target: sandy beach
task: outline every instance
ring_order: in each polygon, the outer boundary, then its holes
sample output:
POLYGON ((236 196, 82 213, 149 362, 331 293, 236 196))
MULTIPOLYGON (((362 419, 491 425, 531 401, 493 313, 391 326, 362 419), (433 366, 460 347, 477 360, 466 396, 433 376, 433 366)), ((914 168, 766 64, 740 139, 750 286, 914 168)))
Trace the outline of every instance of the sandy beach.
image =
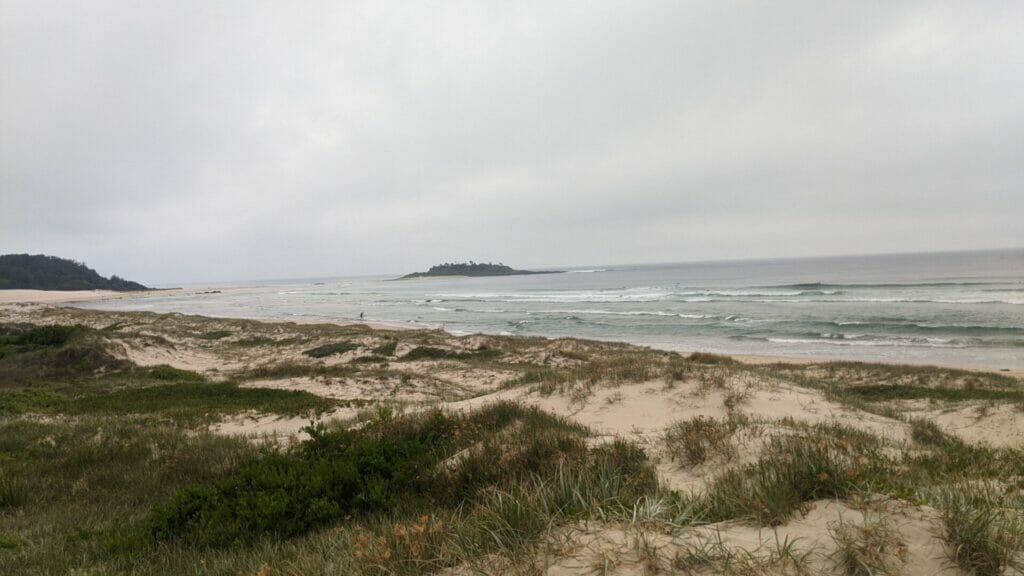
POLYGON ((0 290, 0 304, 31 303, 59 304, 64 303, 103 300, 130 297, 146 294, 142 292, 127 293, 107 290, 89 290, 67 291, 41 290, 25 290, 16 289, 12 290, 0 290))

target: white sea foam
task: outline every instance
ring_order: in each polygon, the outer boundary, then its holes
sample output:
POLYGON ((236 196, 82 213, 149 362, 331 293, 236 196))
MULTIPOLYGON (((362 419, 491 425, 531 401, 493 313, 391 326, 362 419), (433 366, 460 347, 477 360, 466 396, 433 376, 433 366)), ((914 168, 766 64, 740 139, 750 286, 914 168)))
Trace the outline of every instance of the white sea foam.
POLYGON ((616 316, 644 316, 677 317, 687 319, 702 319, 713 318, 710 316, 699 314, 690 314, 661 311, 615 311, 604 309, 558 309, 554 310, 545 310, 539 311, 536 313, 555 314, 609 315, 616 316))
POLYGON ((765 340, 772 343, 789 344, 822 344, 840 346, 898 347, 956 348, 966 348, 966 345, 958 344, 948 340, 934 338, 910 340, 890 339, 845 339, 825 338, 821 339, 809 338, 786 338, 770 337, 765 340))
POLYGON ((634 288, 622 290, 575 291, 555 292, 490 293, 466 293, 444 294, 437 295, 447 301, 475 301, 517 303, 574 303, 579 302, 596 303, 641 302, 659 301, 671 296, 671 292, 655 290, 648 288, 634 288))

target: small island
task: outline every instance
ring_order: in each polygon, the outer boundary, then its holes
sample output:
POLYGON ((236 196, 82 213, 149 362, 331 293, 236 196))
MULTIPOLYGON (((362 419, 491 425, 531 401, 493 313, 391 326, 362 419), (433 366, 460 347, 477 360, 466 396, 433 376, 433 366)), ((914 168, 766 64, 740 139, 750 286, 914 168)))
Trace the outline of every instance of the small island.
POLYGON ((419 278, 454 276, 477 277, 546 274, 560 273, 563 271, 534 271, 514 269, 502 263, 478 263, 470 261, 466 263, 445 263, 433 266, 427 272, 416 272, 402 276, 399 280, 419 278))
POLYGON ((58 290, 63 291, 93 290, 130 291, 150 290, 146 286, 114 275, 109 278, 105 278, 81 262, 47 255, 8 254, 0 256, 0 289, 58 290))

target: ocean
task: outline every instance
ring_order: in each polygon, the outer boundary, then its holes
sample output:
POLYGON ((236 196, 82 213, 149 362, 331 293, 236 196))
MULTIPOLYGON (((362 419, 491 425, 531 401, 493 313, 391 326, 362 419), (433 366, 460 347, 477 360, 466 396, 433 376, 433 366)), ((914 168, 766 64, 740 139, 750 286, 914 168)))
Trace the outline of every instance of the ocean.
POLYGON ((215 286, 219 294, 155 293, 151 296, 75 304, 96 309, 177 312, 212 316, 291 320, 358 320, 419 327, 442 328, 455 334, 476 333, 588 338, 626 342, 672 350, 934 364, 1024 370, 1024 249, 995 251, 637 265, 602 266, 572 269, 563 274, 476 278, 440 278, 394 281, 395 276, 268 281, 215 286))

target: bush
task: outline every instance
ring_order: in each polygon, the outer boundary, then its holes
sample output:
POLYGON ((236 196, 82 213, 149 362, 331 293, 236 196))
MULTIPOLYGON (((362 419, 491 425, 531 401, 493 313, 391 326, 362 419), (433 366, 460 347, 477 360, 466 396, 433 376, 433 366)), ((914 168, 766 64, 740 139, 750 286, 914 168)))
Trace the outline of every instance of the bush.
POLYGON ((232 335, 232 332, 227 330, 217 330, 206 332, 197 336, 197 338, 205 340, 218 340, 232 335))
POLYGON ((497 350, 483 349, 467 352, 461 352, 433 347, 425 346, 419 346, 414 348, 402 356, 401 360, 405 361, 426 360, 437 360, 450 359, 457 360, 480 359, 488 359, 500 356, 501 352, 497 350))
POLYGON ((64 344, 77 332, 84 331, 84 327, 80 325, 67 326, 63 325, 51 325, 47 326, 41 326, 34 328, 22 336, 22 343, 37 346, 59 346, 64 344))
POLYGON ((24 481, 0 475, 0 510, 7 508, 15 508, 20 506, 27 501, 29 492, 29 487, 24 481))
POLYGON ((152 378, 157 380, 173 382, 201 382, 206 381, 204 377, 196 372, 172 367, 168 365, 158 365, 147 370, 147 375, 152 378))
POLYGON ((326 431, 323 427, 308 427, 311 439, 283 453, 272 453, 243 467, 232 476, 216 484, 189 488, 179 492, 171 501, 154 509, 147 523, 149 536, 159 541, 182 539, 202 545, 220 545, 253 540, 265 534, 297 535, 325 523, 351 516, 362 517, 375 511, 407 510, 440 505, 454 508, 490 488, 506 488, 532 477, 556 475, 567 463, 576 463, 596 473, 600 468, 630 475, 622 484, 624 493, 650 489, 657 482, 642 450, 622 442, 589 451, 580 436, 585 429, 537 410, 501 402, 471 414, 448 414, 436 411, 401 418, 384 414, 357 430, 326 431))
POLYGON ((66 344, 75 334, 89 331, 86 327, 79 325, 51 325, 39 326, 12 324, 0 326, 0 347, 11 348, 16 352, 24 352, 43 347, 57 347, 66 344))
POLYGON ((736 360, 730 357, 716 354, 700 352, 694 352, 685 359, 689 362, 697 364, 714 365, 729 365, 736 364, 736 360))
POLYGON ((398 344, 397 340, 390 340, 376 347, 372 350, 373 354, 386 357, 391 356, 394 354, 398 344))
POLYGON ((321 358, 350 351, 356 349, 358 345, 348 342, 340 342, 338 343, 324 345, 307 350, 302 353, 305 355, 314 358, 321 358))
POLYGON ((921 418, 915 418, 910 421, 911 427, 911 436, 914 441, 925 446, 940 447, 947 445, 951 442, 951 438, 944 432, 932 421, 921 418))

